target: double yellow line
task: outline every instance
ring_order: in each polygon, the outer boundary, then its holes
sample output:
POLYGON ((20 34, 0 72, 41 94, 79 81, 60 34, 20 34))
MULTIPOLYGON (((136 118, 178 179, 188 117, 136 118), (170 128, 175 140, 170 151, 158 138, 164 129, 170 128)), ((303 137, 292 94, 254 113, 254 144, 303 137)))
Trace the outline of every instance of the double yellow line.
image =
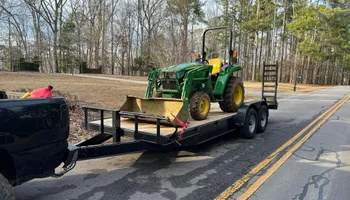
POLYGON ((237 191, 254 176, 261 170, 264 168, 273 160, 283 151, 308 131, 312 127, 313 127, 306 135, 293 146, 277 161, 268 169, 267 169, 266 173, 259 177, 255 182, 251 184, 248 188, 242 195, 237 198, 237 200, 241 200, 248 199, 283 163, 304 143, 307 139, 311 137, 314 132, 321 126, 346 102, 350 99, 350 94, 347 95, 313 121, 292 138, 284 144, 262 161, 247 174, 233 184, 223 192, 219 196, 215 198, 217 200, 226 199, 237 191))

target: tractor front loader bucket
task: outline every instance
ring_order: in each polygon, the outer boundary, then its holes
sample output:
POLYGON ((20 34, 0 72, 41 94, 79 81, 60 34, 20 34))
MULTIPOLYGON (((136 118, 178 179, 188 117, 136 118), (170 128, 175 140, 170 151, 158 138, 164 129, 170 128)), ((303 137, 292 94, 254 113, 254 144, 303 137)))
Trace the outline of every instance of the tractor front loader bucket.
MULTIPOLYGON (((188 102, 181 99, 163 98, 142 98, 130 96, 127 96, 127 99, 120 109, 122 111, 139 113, 151 115, 161 116, 168 117, 175 125, 181 125, 175 120, 174 116, 179 119, 183 122, 187 122, 189 117, 188 106, 188 102)), ((146 118, 139 120, 144 120, 153 121, 146 118)))

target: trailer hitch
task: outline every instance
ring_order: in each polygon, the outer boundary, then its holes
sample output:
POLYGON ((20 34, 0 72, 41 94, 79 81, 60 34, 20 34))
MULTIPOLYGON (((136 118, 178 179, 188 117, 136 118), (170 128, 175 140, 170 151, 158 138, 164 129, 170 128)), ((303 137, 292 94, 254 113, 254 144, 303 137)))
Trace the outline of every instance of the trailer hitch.
POLYGON ((78 155, 79 147, 77 147, 73 145, 69 145, 68 148, 68 154, 61 171, 58 173, 55 172, 53 176, 51 177, 58 178, 62 176, 73 169, 76 165, 77 159, 78 159, 78 155))

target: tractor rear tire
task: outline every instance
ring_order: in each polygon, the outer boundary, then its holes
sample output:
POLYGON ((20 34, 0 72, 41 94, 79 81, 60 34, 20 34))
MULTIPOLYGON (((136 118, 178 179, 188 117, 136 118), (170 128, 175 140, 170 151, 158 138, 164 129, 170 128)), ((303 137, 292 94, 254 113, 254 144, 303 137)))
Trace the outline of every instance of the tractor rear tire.
POLYGON ((0 173, 0 199, 3 200, 14 200, 15 198, 15 197, 12 187, 9 183, 7 179, 2 175, 0 173))
POLYGON ((222 111, 227 112, 237 112, 239 108, 244 101, 244 97, 245 93, 243 82, 239 77, 232 77, 228 80, 224 93, 224 100, 219 102, 220 107, 222 111))
POLYGON ((193 94, 190 100, 190 103, 189 108, 191 117, 195 120, 202 120, 206 119, 209 113, 210 107, 210 98, 208 94, 203 92, 197 92, 193 94))

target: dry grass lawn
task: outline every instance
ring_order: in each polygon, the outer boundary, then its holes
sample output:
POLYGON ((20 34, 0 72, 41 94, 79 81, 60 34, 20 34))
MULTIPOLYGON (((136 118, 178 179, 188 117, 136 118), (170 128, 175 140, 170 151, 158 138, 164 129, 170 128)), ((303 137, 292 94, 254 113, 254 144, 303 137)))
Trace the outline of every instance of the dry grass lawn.
MULTIPOLYGON (((97 79, 91 78, 86 78, 60 74, 48 74, 24 72, 19 72, 15 73, 11 72, 0 72, 0 89, 11 91, 22 89, 32 89, 44 87, 49 84, 53 86, 55 90, 77 96, 79 100, 86 102, 90 106, 100 106, 108 108, 117 109, 122 105, 125 100, 126 95, 143 96, 147 85, 118 81, 97 79)), ((298 84, 297 89, 297 93, 303 93, 326 88, 328 86, 315 86, 302 84, 298 84)), ((261 91, 261 82, 245 82, 244 84, 247 91, 261 91)), ((279 86, 278 92, 283 93, 293 93, 293 84, 285 83, 280 83, 279 86)), ((147 77, 116 76, 111 75, 98 75, 101 76, 112 77, 146 81, 147 77)), ((254 97, 249 94, 247 100, 255 99, 258 97, 254 97)))
MULTIPOLYGON (((297 93, 305 93, 313 91, 328 88, 331 86, 322 86, 307 84, 297 84, 297 93)), ((143 76, 142 77, 128 76, 113 75, 101 74, 92 74, 93 76, 108 77, 121 78, 126 79, 130 79, 140 81, 147 81, 147 77, 143 76)), ((285 93, 293 93, 294 84, 288 83, 279 83, 278 92, 285 93)), ((261 87, 262 83, 260 82, 253 82, 246 81, 244 84, 247 90, 257 91, 261 91, 261 87)))
MULTIPOLYGON (((37 88, 45 87, 48 85, 52 85, 55 90, 65 95, 71 104, 80 107, 84 105, 114 109, 118 109, 124 102, 127 95, 144 96, 146 85, 142 84, 126 82, 114 80, 107 80, 92 78, 88 78, 59 74, 47 74, 23 72, 19 72, 15 73, 11 72, 0 72, 0 90, 13 91, 31 91, 37 88), (73 95, 76 95, 78 101, 74 100, 73 95)), ((95 132, 82 129, 83 113, 81 109, 71 109, 70 124, 70 130, 69 143, 76 143, 83 140, 95 134, 95 132)), ((306 85, 298 85, 298 93, 307 92, 325 88, 325 87, 306 85)), ((261 83, 255 82, 245 82, 245 87, 247 91, 261 91, 261 83)), ((279 86, 279 92, 288 93, 293 93, 293 84, 280 83, 279 86)), ((115 76, 109 75, 97 75, 100 76, 122 78, 143 81, 147 81, 146 77, 115 76)), ((259 96, 249 95, 246 94, 246 101, 256 100, 261 98, 259 96)))
POLYGON ((0 74, 0 89, 11 91, 22 89, 34 89, 44 87, 50 84, 54 87, 55 90, 77 96, 79 100, 86 102, 90 106, 100 106, 115 109, 119 108, 125 100, 125 95, 130 95, 143 96, 145 91, 145 85, 130 83, 124 83, 120 81, 115 81, 87 78, 77 77, 68 75, 58 74, 25 73, 22 72, 18 73, 2 72, 0 74))

